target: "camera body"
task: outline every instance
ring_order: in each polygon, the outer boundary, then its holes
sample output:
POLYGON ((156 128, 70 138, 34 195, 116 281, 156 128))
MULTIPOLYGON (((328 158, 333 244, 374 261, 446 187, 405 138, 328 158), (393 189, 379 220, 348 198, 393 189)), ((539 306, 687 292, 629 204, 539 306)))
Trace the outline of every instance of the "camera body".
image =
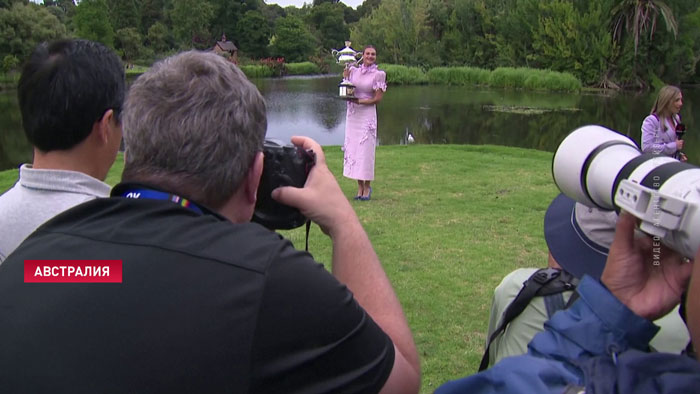
POLYGON ((577 128, 563 140, 555 152, 552 164, 553 178, 560 190, 569 197, 585 205, 606 210, 625 210, 641 220, 640 229, 686 257, 692 258, 700 247, 700 168, 681 162, 671 157, 641 152, 635 143, 628 137, 601 126, 591 125, 577 128))
POLYGON ((284 145, 280 141, 267 139, 264 143, 263 151, 264 155, 263 171, 257 193, 257 201, 252 221, 260 224, 272 230, 281 229, 292 229, 303 225, 307 219, 298 209, 279 203, 272 199, 271 192, 278 187, 285 186, 303 187, 306 181, 309 172, 315 163, 315 157, 314 153, 292 145, 284 145))

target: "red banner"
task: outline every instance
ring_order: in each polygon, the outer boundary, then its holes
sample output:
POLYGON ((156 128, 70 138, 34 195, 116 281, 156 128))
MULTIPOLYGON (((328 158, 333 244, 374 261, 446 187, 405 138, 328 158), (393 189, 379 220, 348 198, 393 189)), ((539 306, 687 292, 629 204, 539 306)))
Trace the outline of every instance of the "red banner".
POLYGON ((24 260, 24 283, 122 283, 122 260, 24 260))

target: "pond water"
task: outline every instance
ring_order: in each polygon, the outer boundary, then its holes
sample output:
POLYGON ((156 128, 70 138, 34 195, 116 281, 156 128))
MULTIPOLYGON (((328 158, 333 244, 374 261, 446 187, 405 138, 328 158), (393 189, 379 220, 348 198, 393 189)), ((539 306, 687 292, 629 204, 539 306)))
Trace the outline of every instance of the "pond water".
MULTIPOLYGON (((386 145, 403 143, 406 132, 412 133, 417 144, 493 144, 553 151, 567 134, 578 127, 588 124, 600 124, 639 140, 641 122, 648 113, 654 99, 654 95, 625 93, 612 96, 596 94, 574 94, 501 90, 469 89, 463 87, 422 85, 418 86, 390 86, 378 108, 378 143, 386 145)), ((292 135, 306 135, 315 139, 322 145, 343 145, 346 102, 337 98, 338 75, 318 77, 295 77, 253 80, 267 100, 268 118, 267 137, 288 141, 292 135)), ((0 91, 0 169, 12 168, 23 162, 31 161, 31 147, 26 142, 22 131, 15 90, 0 91)), ((700 89, 684 87, 683 121, 688 127, 685 150, 691 163, 700 163, 700 89)))

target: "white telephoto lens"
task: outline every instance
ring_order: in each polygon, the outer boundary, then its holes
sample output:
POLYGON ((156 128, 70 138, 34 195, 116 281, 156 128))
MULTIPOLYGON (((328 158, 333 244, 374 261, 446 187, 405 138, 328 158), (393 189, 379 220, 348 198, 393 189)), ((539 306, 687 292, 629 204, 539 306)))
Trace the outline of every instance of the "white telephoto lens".
POLYGON ((628 137, 601 126, 595 125, 589 125, 578 128, 571 133, 561 142, 554 155, 552 167, 554 181, 564 194, 577 201, 589 206, 609 210, 614 210, 613 196, 616 178, 621 169, 632 159, 641 154, 635 143, 628 137))

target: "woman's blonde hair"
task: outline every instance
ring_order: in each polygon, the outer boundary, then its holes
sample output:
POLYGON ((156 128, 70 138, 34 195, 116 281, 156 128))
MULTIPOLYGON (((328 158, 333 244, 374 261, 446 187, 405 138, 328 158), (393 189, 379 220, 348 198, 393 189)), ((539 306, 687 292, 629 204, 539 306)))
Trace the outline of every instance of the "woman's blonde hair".
POLYGON ((662 87, 659 91, 657 98, 651 110, 651 114, 656 114, 659 119, 667 118, 670 119, 673 114, 671 110, 671 105, 677 97, 677 96, 681 94, 681 91, 677 86, 667 85, 662 87))

